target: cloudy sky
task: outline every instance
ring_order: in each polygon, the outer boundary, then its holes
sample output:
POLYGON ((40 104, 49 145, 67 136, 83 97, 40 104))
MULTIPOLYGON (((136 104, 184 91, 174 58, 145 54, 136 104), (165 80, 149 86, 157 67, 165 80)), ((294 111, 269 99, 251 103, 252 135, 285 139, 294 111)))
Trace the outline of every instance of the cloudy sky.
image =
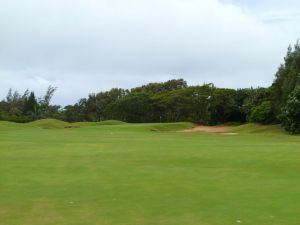
POLYGON ((63 105, 76 102, 80 97, 85 97, 88 93, 101 91, 116 87, 129 88, 149 82, 156 82, 176 78, 184 78, 191 84, 201 84, 205 82, 212 82, 221 87, 232 87, 267 86, 271 84, 275 73, 285 54, 289 44, 293 44, 300 36, 300 0, 171 0, 28 0, 0 0, 0 99, 4 99, 9 87, 23 91, 27 88, 41 95, 50 84, 59 88, 54 99, 54 103, 63 105))

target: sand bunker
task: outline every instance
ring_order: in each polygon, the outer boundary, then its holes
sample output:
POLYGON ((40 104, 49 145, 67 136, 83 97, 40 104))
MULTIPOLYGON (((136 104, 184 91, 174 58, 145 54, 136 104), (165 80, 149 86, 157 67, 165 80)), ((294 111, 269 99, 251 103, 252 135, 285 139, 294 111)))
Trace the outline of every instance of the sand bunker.
POLYGON ((225 132, 229 130, 227 129, 233 128, 230 126, 198 126, 188 129, 183 130, 182 132, 202 132, 219 133, 227 133, 225 132))

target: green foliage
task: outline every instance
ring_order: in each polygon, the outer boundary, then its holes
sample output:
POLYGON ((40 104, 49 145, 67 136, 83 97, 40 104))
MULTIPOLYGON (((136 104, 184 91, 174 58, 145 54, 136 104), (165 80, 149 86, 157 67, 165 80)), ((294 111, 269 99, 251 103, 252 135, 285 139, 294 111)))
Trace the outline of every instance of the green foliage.
POLYGON ((57 89, 50 86, 44 96, 37 101, 34 93, 27 91, 22 95, 17 92, 10 90, 5 101, 0 102, 1 115, 0 119, 21 122, 26 122, 46 118, 54 118, 63 120, 69 122, 96 122, 113 119, 128 122, 174 122, 187 121, 195 123, 204 124, 242 123, 246 121, 252 108, 258 105, 263 101, 268 99, 269 90, 264 88, 235 90, 233 89, 217 88, 212 84, 205 84, 201 86, 188 86, 186 82, 182 79, 178 79, 159 83, 152 83, 129 90, 114 88, 109 91, 93 94, 89 94, 87 98, 80 99, 75 105, 66 105, 62 111, 59 106, 49 104, 56 90, 57 89))
POLYGON ((271 92, 270 88, 248 88, 244 89, 239 89, 237 92, 236 99, 237 105, 241 114, 242 119, 242 123, 250 120, 250 115, 254 108, 258 106, 264 102, 265 101, 270 101, 271 96, 271 92))
POLYGON ((36 98, 34 92, 29 92, 27 89, 22 96, 20 93, 11 89, 8 92, 6 99, 0 102, 0 120, 4 120, 17 122, 22 123, 28 122, 43 118, 60 118, 60 111, 59 113, 60 106, 56 106, 50 105, 51 99, 56 89, 50 86, 47 91, 44 97, 38 102, 36 98))
POLYGON ((281 117, 282 123, 285 129, 289 132, 293 134, 299 134, 300 132, 300 82, 298 82, 298 84, 288 98, 286 105, 283 108, 281 117))
POLYGON ((38 110, 39 106, 37 100, 36 100, 34 92, 31 92, 29 96, 29 97, 24 99, 24 105, 23 109, 24 115, 31 116, 33 121, 38 115, 38 110))
POLYGON ((148 95, 143 93, 135 93, 126 96, 114 102, 107 107, 105 112, 106 116, 106 118, 120 120, 130 122, 148 122, 150 119, 151 115, 151 111, 150 107, 151 101, 148 95))
POLYGON ((288 49, 286 57, 284 59, 284 64, 281 65, 276 75, 276 78, 272 86, 272 102, 273 110, 275 114, 287 131, 291 133, 300 133, 300 123, 299 102, 300 98, 299 94, 300 82, 300 46, 298 41, 297 44, 292 49, 291 45, 288 49))
POLYGON ((273 84, 272 85, 272 95, 273 109, 276 116, 280 116, 283 112, 281 111, 286 104, 289 97, 295 88, 298 74, 300 73, 300 49, 299 42, 292 48, 291 45, 288 49, 286 57, 284 58, 284 62, 279 68, 276 74, 276 78, 273 84))
POLYGON ((132 94, 133 93, 140 93, 142 92, 150 94, 156 94, 162 92, 175 91, 173 90, 184 89, 188 87, 188 86, 186 81, 182 79, 174 79, 161 83, 150 83, 146 85, 140 86, 142 87, 138 87, 131 89, 132 94))
POLYGON ((84 98, 80 99, 77 103, 73 105, 69 105, 64 108, 62 118, 68 122, 85 121, 93 121, 93 122, 106 120, 113 117, 110 114, 107 118, 105 113, 108 109, 107 108, 109 105, 124 97, 128 94, 127 90, 116 88, 114 88, 109 91, 102 92, 95 94, 89 94, 88 98, 84 98))
POLYGON ((236 121, 240 121, 242 116, 239 110, 239 109, 238 105, 236 101, 237 91, 232 89, 223 89, 219 88, 219 89, 215 88, 212 93, 211 99, 210 99, 209 103, 210 119, 209 123, 213 125, 219 124, 223 124, 229 122, 236 121))
POLYGON ((57 89, 56 87, 49 86, 46 93, 39 103, 39 118, 54 118, 58 117, 58 112, 60 108, 60 106, 52 105, 50 105, 50 103, 52 99, 54 94, 57 89))
POLYGON ((210 85, 199 86, 189 87, 184 89, 180 89, 168 92, 160 93, 153 95, 151 98, 153 102, 153 107, 155 122, 173 122, 186 121, 205 124, 209 123, 210 117, 209 107, 210 97, 214 87, 210 85))
POLYGON ((249 121, 252 122, 257 123, 268 124, 272 122, 274 117, 272 109, 272 102, 270 101, 264 101, 259 105, 254 107, 251 111, 251 113, 249 117, 249 121))

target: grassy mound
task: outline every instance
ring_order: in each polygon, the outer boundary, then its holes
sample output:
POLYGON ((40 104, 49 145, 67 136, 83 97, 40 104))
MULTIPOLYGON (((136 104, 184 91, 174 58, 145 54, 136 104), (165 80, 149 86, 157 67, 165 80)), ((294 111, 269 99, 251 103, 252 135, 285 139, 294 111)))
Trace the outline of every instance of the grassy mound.
MULTIPOLYGON (((62 129, 69 126, 87 127, 109 125, 128 125, 128 128, 133 127, 140 128, 148 130, 160 132, 175 131, 182 130, 194 127, 195 125, 189 122, 167 123, 160 123, 138 124, 130 124, 122 121, 114 120, 109 120, 98 122, 82 122, 70 123, 55 119, 43 119, 25 124, 11 122, 5 121, 0 121, 0 129, 20 128, 31 127, 35 128, 52 129, 62 129)), ((285 132, 280 125, 263 125, 252 123, 242 125, 233 127, 228 130, 228 132, 241 133, 270 133, 274 134, 279 133, 285 133, 285 132)))
POLYGON ((128 123, 122 121, 116 120, 105 120, 107 121, 103 121, 99 122, 99 124, 104 125, 123 125, 128 123))
POLYGON ((0 121, 0 129, 6 129, 15 128, 19 128, 24 126, 24 124, 17 123, 13 122, 5 121, 0 121))
POLYGON ((246 124, 239 126, 235 127, 229 130, 232 132, 243 133, 284 133, 284 131, 281 127, 280 125, 263 125, 251 123, 247 124, 246 124))
POLYGON ((96 122, 80 122, 72 123, 72 125, 81 126, 92 126, 107 125, 123 125, 128 123, 122 121, 116 120, 104 120, 106 121, 96 122))
POLYGON ((90 126, 110 125, 120 125, 127 124, 126 122, 115 120, 109 120, 98 122, 82 122, 70 123, 55 119, 42 119, 40 120, 39 120, 24 124, 12 122, 4 121, 0 121, 0 129, 4 129, 20 127, 26 127, 24 126, 30 127, 48 129, 62 129, 66 127, 73 126, 77 126, 81 127, 90 126))
POLYGON ((39 120, 32 122, 28 123, 28 126, 41 128, 46 129, 61 129, 65 127, 65 126, 69 126, 70 124, 66 122, 60 120, 54 119, 41 119, 43 120, 39 120))

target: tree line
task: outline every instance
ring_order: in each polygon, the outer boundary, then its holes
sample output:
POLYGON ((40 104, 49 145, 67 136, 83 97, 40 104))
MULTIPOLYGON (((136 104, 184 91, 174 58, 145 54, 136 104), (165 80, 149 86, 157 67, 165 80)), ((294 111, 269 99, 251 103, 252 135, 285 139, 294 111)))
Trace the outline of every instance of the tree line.
POLYGON ((300 133, 300 48, 298 42, 294 47, 289 46, 284 62, 279 68, 276 74, 275 80, 271 86, 266 88, 252 88, 236 89, 220 88, 216 87, 212 84, 208 84, 189 86, 185 80, 181 79, 176 79, 158 83, 151 83, 128 90, 129 89, 114 88, 108 91, 91 94, 88 97, 80 99, 75 105, 68 105, 63 108, 59 106, 49 104, 56 88, 49 87, 44 97, 36 98, 34 92, 27 91, 22 95, 15 91, 10 90, 7 95, 6 99, 0 102, 0 119, 18 122, 26 122, 44 118, 55 118, 70 122, 85 121, 99 121, 113 119, 136 123, 141 122, 169 122, 188 121, 201 124, 214 125, 228 123, 236 123, 255 122, 264 124, 281 123, 290 133, 300 133))
POLYGON ((50 103, 53 96, 56 90, 56 88, 49 86, 44 96, 37 99, 33 91, 26 90, 22 95, 18 91, 14 91, 10 88, 5 99, 0 102, 0 120, 3 120, 23 123, 45 118, 57 118, 61 116, 62 111, 60 106, 56 105, 51 105, 50 103))
POLYGON ((70 122, 85 121, 99 121, 113 119, 136 123, 139 122, 170 122, 187 121, 204 124, 221 124, 231 122, 243 123, 252 120, 253 114, 253 108, 270 99, 270 88, 229 89, 216 87, 212 84, 206 84, 199 86, 188 86, 186 81, 182 79, 178 79, 160 83, 152 83, 139 87, 134 88, 130 90, 114 88, 109 91, 90 94, 87 98, 83 98, 73 105, 68 105, 63 108, 59 106, 50 104, 51 99, 56 89, 50 86, 45 95, 37 99, 34 92, 25 91, 22 95, 15 91, 9 90, 6 99, 0 102, 0 119, 18 122, 26 122, 44 118, 56 118, 70 122))

